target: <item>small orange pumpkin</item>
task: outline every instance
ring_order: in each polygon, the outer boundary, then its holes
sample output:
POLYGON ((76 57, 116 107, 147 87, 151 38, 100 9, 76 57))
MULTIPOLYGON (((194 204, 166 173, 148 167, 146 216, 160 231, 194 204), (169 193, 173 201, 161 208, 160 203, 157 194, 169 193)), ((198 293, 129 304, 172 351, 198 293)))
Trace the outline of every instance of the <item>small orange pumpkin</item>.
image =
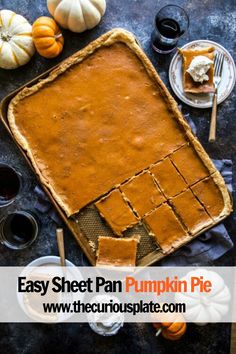
POLYGON ((59 55, 63 48, 64 43, 64 39, 59 27, 55 21, 51 18, 43 16, 38 18, 34 23, 32 29, 32 35, 35 46, 37 50, 40 55, 46 58, 53 58, 59 55))
POLYGON ((164 338, 171 340, 177 340, 179 339, 185 334, 186 330, 187 327, 185 322, 164 322, 160 323, 154 323, 153 325, 157 330, 156 335, 157 337, 160 333, 162 334, 164 338))

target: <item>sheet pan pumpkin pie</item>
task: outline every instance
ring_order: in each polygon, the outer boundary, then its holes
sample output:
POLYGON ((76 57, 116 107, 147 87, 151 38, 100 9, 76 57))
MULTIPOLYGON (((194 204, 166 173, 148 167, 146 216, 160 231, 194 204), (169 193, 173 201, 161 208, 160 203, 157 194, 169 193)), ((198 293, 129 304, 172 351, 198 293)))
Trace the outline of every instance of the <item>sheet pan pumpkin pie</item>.
POLYGON ((12 132, 21 146, 25 149, 41 179, 50 190, 56 200, 69 216, 79 212, 82 208, 124 181, 141 171, 152 163, 161 159, 186 143, 186 138, 176 118, 176 113, 166 101, 164 85, 156 82, 146 64, 150 65, 143 53, 131 36, 125 32, 118 31, 99 39, 99 40, 66 61, 47 78, 31 88, 25 89, 14 98, 9 108, 9 120, 12 132))
POLYGON ((44 79, 33 86, 22 90, 14 97, 9 106, 8 113, 9 124, 13 135, 21 148, 25 150, 30 161, 41 181, 64 213, 70 218, 87 206, 95 203, 98 210, 115 235, 122 237, 124 231, 139 222, 146 225, 164 251, 180 245, 185 242, 189 235, 194 236, 228 215, 232 209, 230 197, 223 180, 179 111, 176 103, 168 91, 133 35, 124 30, 116 29, 105 34, 74 55, 63 62, 44 79), (184 214, 186 207, 191 215, 196 215, 196 224, 191 224, 184 214))

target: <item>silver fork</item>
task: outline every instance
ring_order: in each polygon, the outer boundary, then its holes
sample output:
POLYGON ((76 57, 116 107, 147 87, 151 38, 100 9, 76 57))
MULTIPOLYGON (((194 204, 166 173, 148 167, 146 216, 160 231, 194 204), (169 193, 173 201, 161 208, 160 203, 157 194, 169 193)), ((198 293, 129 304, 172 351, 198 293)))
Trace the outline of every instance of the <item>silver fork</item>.
POLYGON ((217 108, 217 104, 218 88, 220 84, 222 76, 223 67, 224 61, 224 54, 222 53, 217 53, 214 60, 214 75, 213 80, 215 91, 214 90, 213 103, 212 110, 210 127, 209 138, 209 142, 214 142, 216 139, 216 128, 217 108))

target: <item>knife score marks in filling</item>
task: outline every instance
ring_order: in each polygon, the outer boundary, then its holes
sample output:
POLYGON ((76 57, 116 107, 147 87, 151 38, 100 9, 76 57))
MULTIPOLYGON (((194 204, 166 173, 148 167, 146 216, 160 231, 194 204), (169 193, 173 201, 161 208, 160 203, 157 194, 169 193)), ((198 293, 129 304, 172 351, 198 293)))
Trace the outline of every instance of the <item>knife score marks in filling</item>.
MULTIPOLYGON (((111 190, 121 187, 125 183, 139 174, 153 166, 178 151, 179 160, 181 161, 181 150, 187 147, 192 150, 184 164, 190 166, 186 176, 198 174, 191 166, 207 171, 204 178, 214 174, 214 180, 219 191, 219 199, 223 200, 222 208, 219 212, 219 218, 228 215, 232 209, 230 198, 222 178, 193 134, 179 111, 176 103, 171 96, 148 59, 131 34, 124 30, 116 29, 107 33, 65 61, 46 78, 30 88, 23 89, 11 102, 9 106, 8 117, 12 133, 21 147, 26 150, 31 161, 42 182, 50 191, 56 201, 69 217, 78 212, 88 204, 106 197, 111 190)), ((176 176, 180 179, 181 169, 170 158, 169 165, 176 169, 176 176)), ((156 181, 159 191, 163 192, 163 201, 166 201, 165 188, 158 184, 158 177, 156 181)), ((167 176, 175 184, 175 174, 167 176)), ((185 188, 190 187, 183 175, 182 176, 186 183, 185 188)))

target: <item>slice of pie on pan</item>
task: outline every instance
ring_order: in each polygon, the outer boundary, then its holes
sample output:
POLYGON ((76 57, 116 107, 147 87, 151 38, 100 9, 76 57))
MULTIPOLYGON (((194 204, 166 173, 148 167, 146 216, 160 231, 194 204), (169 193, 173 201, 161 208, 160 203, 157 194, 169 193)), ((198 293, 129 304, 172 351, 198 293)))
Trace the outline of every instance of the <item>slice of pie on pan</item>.
POLYGON ((131 267, 135 266, 136 262, 137 247, 139 242, 139 235, 136 235, 131 238, 119 238, 99 236, 98 241, 98 250, 96 266, 118 266, 131 267))
POLYGON ((180 54, 182 55, 183 61, 183 87, 185 92, 192 93, 207 93, 214 92, 213 75, 214 77, 214 57, 215 47, 199 47, 195 49, 179 49, 180 54))

